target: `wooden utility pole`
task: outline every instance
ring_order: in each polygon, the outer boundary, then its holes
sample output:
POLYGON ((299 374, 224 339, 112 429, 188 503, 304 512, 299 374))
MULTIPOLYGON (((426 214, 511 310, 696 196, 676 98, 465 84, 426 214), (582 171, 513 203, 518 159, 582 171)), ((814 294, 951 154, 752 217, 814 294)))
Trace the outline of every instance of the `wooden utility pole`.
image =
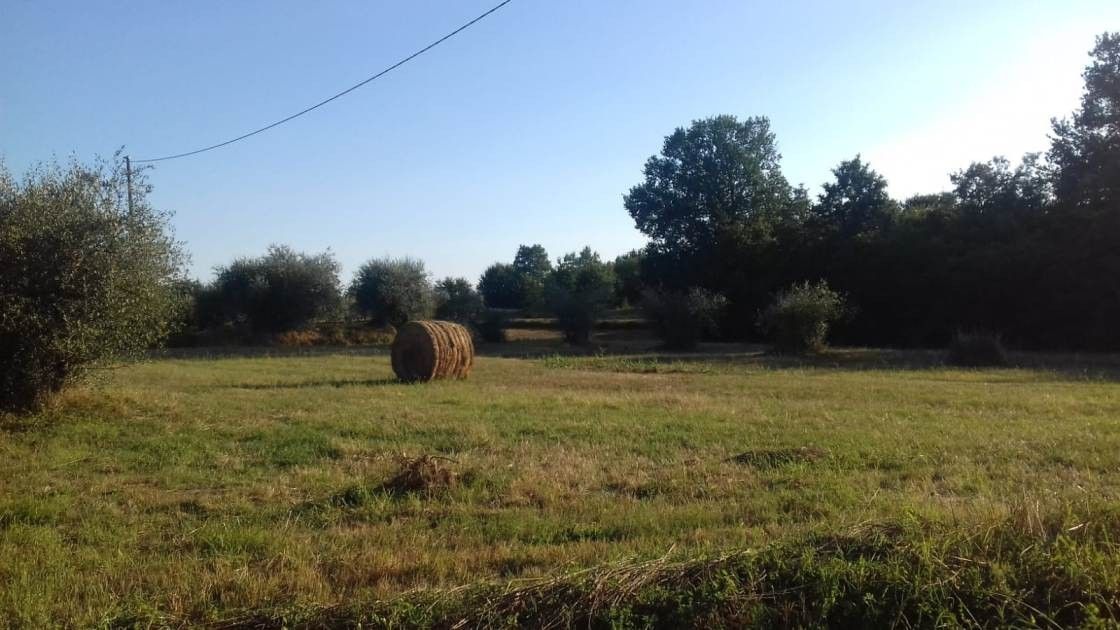
POLYGON ((127 154, 124 158, 126 167, 126 176, 127 196, 128 212, 131 217, 133 210, 132 177, 130 157, 127 154))

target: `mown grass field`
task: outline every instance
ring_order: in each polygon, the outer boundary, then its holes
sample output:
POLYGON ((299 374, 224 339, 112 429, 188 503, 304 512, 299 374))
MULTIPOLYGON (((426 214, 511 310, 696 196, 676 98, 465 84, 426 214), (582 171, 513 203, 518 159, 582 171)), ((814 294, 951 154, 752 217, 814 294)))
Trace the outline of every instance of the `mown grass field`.
POLYGON ((244 625, 387 623, 447 625, 464 616, 472 623, 711 623, 851 623, 874 613, 899 625, 1034 623, 1064 625, 1120 615, 1120 383, 1115 370, 1036 356, 1022 369, 960 370, 939 367, 928 355, 848 351, 807 363, 732 351, 706 356, 480 357, 471 380, 420 385, 397 384, 384 355, 317 353, 309 356, 159 360, 109 371, 100 384, 67 391, 53 408, 33 418, 5 418, 0 433, 0 623, 11 626, 244 625), (394 492, 382 485, 400 469, 402 456, 438 455, 455 482, 420 492, 394 492), (511 589, 525 589, 523 601, 502 596, 511 589))

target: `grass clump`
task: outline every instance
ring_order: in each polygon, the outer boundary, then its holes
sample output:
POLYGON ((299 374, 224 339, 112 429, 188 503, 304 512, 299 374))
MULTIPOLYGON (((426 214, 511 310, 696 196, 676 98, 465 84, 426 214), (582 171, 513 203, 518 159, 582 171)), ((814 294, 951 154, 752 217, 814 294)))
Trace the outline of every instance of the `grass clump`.
POLYGON ((458 483, 459 475, 446 464, 456 462, 446 457, 423 455, 415 458, 401 458, 399 470, 379 487, 380 491, 395 496, 402 496, 414 494, 430 496, 453 487, 458 483))
POLYGON ((947 362, 952 365, 963 367, 1003 367, 1009 365, 1008 356, 999 335, 984 333, 957 333, 950 344, 947 354, 947 362))

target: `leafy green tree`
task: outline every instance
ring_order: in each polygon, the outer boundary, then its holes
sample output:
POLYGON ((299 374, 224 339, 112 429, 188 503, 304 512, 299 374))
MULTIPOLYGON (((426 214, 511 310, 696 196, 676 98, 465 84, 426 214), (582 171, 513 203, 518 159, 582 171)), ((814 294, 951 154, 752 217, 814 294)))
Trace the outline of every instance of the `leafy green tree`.
POLYGON ((723 115, 693 122, 688 129, 679 128, 666 138, 660 155, 649 157, 644 168, 644 181, 630 190, 624 197, 624 204, 640 231, 650 237, 655 245, 670 251, 696 253, 711 247, 723 229, 745 222, 773 222, 783 220, 795 210, 796 193, 781 173, 779 152, 767 117, 752 117, 740 122, 735 116, 723 115))
POLYGON ((1092 63, 1084 70, 1084 89, 1080 108, 1071 118, 1052 121, 1052 144, 1048 157, 1052 165, 1054 191, 1059 201, 1071 207, 1099 207, 1120 204, 1120 32, 1101 34, 1091 52, 1092 63))
POLYGON ((84 373, 93 363, 132 359, 166 338, 182 304, 184 250, 172 235, 168 214, 155 209, 148 200, 150 188, 142 171, 134 174, 132 208, 128 206, 125 172, 118 153, 115 159, 86 165, 75 162, 35 166, 18 182, 0 162, 0 408, 17 411, 35 408, 84 373))
POLYGON ((495 263, 486 269, 479 280, 478 289, 488 307, 503 309, 521 308, 523 295, 522 284, 522 277, 511 264, 495 263))
POLYGON ((558 324, 570 343, 587 343, 597 321, 609 306, 613 298, 615 279, 611 265, 602 261, 598 254, 586 247, 578 253, 569 253, 560 258, 549 279, 546 291, 549 303, 558 319, 558 324))
POLYGON ((519 301, 519 308, 530 308, 539 304, 543 297, 544 286, 549 274, 553 270, 546 249, 538 243, 531 246, 520 245, 513 262, 513 268, 520 277, 519 281, 521 294, 519 301))
POLYGON ((435 283, 436 316, 441 319, 462 322, 473 322, 477 320, 484 309, 483 299, 466 278, 455 278, 449 277, 435 283))
POLYGON ((254 333, 271 334, 304 328, 314 321, 336 312, 341 296, 339 276, 340 265, 330 251, 314 254, 299 252, 286 245, 271 245, 264 256, 237 259, 228 266, 217 268, 214 285, 219 295, 227 320, 246 324, 254 333))
POLYGON ((887 192, 887 181, 857 155, 854 159, 843 162, 833 170, 834 181, 825 183, 818 202, 813 209, 814 214, 823 220, 841 236, 847 238, 863 233, 880 231, 890 222, 899 209, 887 192))
POLYGON ((524 276, 537 277, 543 279, 552 271, 552 264, 544 247, 538 243, 530 246, 520 245, 513 261, 513 266, 516 271, 524 276))
POLYGON ((910 197, 902 204, 902 211, 907 214, 923 213, 931 211, 942 212, 942 213, 955 211, 958 204, 958 200, 955 194, 950 192, 943 192, 939 193, 933 193, 917 194, 910 197))
POLYGON ((615 276, 615 304, 621 304, 637 305, 641 302, 644 286, 642 279, 642 268, 643 252, 639 250, 634 250, 616 257, 613 263, 613 268, 615 276))
POLYGON ((1039 154, 1032 153, 1024 156, 1020 165, 1013 169, 1006 157, 998 156, 987 162, 971 164, 968 168, 952 174, 950 178, 954 186, 954 193, 958 202, 964 209, 981 214, 1000 213, 1038 212, 1050 202, 1049 182, 1039 161, 1039 154))
POLYGON ((434 307, 433 288, 423 261, 407 257, 401 258, 386 257, 381 259, 370 259, 359 268, 349 288, 349 293, 353 298, 357 311, 376 325, 391 324, 398 327, 411 320, 428 318, 432 314, 434 307))

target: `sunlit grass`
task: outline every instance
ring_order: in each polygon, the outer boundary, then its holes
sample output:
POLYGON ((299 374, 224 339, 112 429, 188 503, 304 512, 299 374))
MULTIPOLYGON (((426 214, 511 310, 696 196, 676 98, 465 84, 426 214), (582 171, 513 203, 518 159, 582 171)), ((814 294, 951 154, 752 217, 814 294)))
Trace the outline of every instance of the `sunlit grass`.
POLYGON ((0 615, 13 625, 88 624, 153 615, 194 622, 225 618, 238 611, 378 600, 416 589, 552 575, 599 564, 665 556, 702 557, 847 530, 862 523, 914 519, 959 525, 1009 514, 1027 504, 1074 515, 1116 505, 1120 487, 1120 387, 1108 373, 1059 369, 957 370, 940 367, 927 356, 858 352, 812 362, 731 353, 714 356, 556 357, 533 360, 482 357, 470 381, 409 385, 395 383, 386 357, 352 355, 157 361, 114 371, 103 386, 74 390, 37 418, 5 421, 0 447, 0 615), (379 490, 405 457, 438 453, 455 474, 455 483, 428 493, 396 495, 379 490))

